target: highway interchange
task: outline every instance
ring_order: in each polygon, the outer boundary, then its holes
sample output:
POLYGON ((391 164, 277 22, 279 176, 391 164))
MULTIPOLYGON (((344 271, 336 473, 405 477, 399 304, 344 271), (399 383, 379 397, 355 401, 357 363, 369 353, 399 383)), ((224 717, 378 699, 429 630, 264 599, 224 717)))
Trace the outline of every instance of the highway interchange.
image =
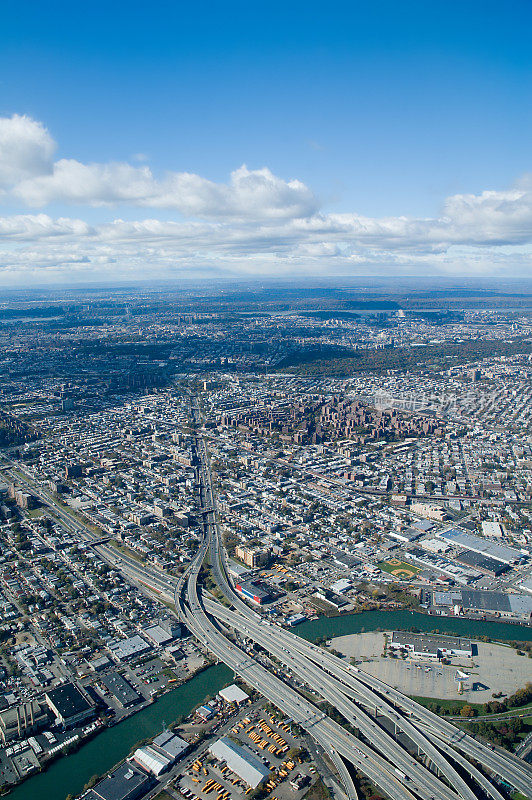
POLYGON ((197 480, 197 500, 202 519, 203 538, 195 557, 179 581, 158 569, 144 565, 107 544, 93 544, 99 539, 76 516, 56 502, 46 490, 21 475, 20 465, 10 462, 10 466, 17 469, 16 480, 23 483, 58 515, 66 526, 88 540, 108 562, 118 567, 134 582, 175 603, 178 614, 189 630, 210 652, 308 732, 334 763, 347 797, 356 800, 357 793, 348 764, 362 773, 392 800, 473 800, 486 797, 495 800, 505 800, 495 781, 501 781, 532 799, 532 767, 506 751, 480 742, 378 679, 350 665, 323 649, 268 621, 245 603, 232 586, 226 567, 226 556, 217 522, 208 455, 201 431, 197 404, 192 398, 191 409, 194 430, 197 480), (303 683, 338 711, 349 725, 349 730, 330 717, 301 692, 303 683), (212 576, 231 609, 202 591, 200 573, 202 566, 210 568, 212 576), (234 642, 236 637, 254 642, 270 655, 272 666, 270 670, 234 642), (282 678, 273 673, 276 663, 280 666, 282 678))

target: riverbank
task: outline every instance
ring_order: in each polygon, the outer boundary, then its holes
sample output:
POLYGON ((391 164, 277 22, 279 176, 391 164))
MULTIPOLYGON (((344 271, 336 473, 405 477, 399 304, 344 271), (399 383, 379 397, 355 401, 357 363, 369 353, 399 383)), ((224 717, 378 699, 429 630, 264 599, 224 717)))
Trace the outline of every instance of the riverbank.
POLYGON ((467 618, 434 616, 410 610, 383 610, 379 611, 367 611, 356 614, 325 618, 304 622, 293 629, 297 634, 311 641, 322 638, 328 639, 339 636, 381 630, 416 630, 424 632, 434 632, 471 638, 487 637, 494 640, 505 641, 532 641, 532 627, 513 623, 474 620, 467 618))
MULTIPOLYGON (((170 724, 180 717, 187 715, 208 696, 216 694, 233 676, 232 671, 222 663, 208 668, 141 711, 101 733, 70 756, 63 757, 52 764, 46 772, 35 775, 13 789, 9 796, 10 800, 34 800, 35 796, 50 800, 65 800, 67 793, 78 794, 94 774, 103 774, 128 754, 134 744, 143 739, 152 737, 161 731, 164 724, 170 724)), ((328 618, 324 617, 302 623, 292 631, 309 640, 327 639, 348 634, 392 629, 429 631, 475 638, 487 637, 501 641, 532 641, 532 628, 510 623, 480 621, 453 617, 437 617, 407 610, 393 611, 382 610, 328 618)))
POLYGON ((38 796, 50 800, 64 800, 68 793, 78 794, 93 775, 103 774, 128 755, 132 747, 141 740, 156 736, 164 727, 187 715, 208 696, 215 695, 233 676, 232 671, 222 663, 208 668, 137 713, 114 726, 106 729, 71 755, 62 757, 56 761, 44 772, 36 774, 14 788, 8 796, 10 800, 34 800, 38 796))

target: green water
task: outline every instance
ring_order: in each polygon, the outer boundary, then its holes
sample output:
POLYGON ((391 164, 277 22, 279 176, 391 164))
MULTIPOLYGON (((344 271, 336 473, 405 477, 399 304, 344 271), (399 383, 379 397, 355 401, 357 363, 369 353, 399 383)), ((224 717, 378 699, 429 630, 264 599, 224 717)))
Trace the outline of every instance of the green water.
MULTIPOLYGON (((165 695, 155 703, 114 727, 104 731, 82 747, 77 753, 54 762, 48 770, 24 782, 9 795, 10 800, 63 800, 68 793, 78 794, 93 774, 102 774, 127 755, 135 743, 142 739, 154 736, 161 731, 163 723, 171 723, 181 715, 185 716, 208 696, 216 694, 234 675, 226 665, 219 664, 204 671, 187 683, 165 695)), ((371 611, 363 613, 309 621, 298 626, 294 631, 310 641, 323 636, 328 638, 378 629, 416 629, 472 637, 487 636, 493 639, 532 641, 532 628, 508 623, 476 621, 467 619, 435 617, 408 611, 371 611)))
POLYGON ((68 793, 77 794, 94 774, 102 774, 127 755, 135 743, 142 739, 153 737, 161 732, 163 723, 169 724, 181 716, 186 716, 209 695, 214 696, 235 674, 225 665, 219 664, 204 671, 187 683, 162 696, 159 700, 115 726, 107 729, 69 756, 62 757, 53 763, 48 770, 29 779, 15 788, 9 796, 9 800, 63 800, 68 793))
POLYGON ((438 617, 402 610, 394 611, 381 610, 383 611, 369 611, 361 613, 329 618, 324 617, 317 620, 302 623, 294 630, 303 637, 311 641, 324 636, 328 638, 378 629, 389 630, 395 629, 406 630, 416 628, 422 631, 437 631, 443 634, 450 634, 474 638, 484 636, 504 641, 532 641, 532 627, 502 622, 493 622, 452 617, 438 617))

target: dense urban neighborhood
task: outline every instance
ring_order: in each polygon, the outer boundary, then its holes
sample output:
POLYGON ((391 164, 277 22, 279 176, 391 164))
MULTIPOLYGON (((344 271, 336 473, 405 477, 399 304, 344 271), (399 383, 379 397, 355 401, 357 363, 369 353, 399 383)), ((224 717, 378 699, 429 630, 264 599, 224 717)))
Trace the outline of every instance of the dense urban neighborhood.
MULTIPOLYGON (((239 678, 184 714, 174 714, 157 736, 135 738, 127 759, 105 766, 89 786, 71 788, 88 800, 133 800, 144 797, 230 800, 244 793, 273 800, 339 798, 342 784, 362 797, 392 796, 394 783, 406 798, 418 780, 417 796, 452 797, 429 770, 418 777, 406 738, 424 747, 406 727, 400 749, 404 763, 383 785, 369 765, 370 723, 320 689, 303 662, 289 665, 286 643, 270 652, 253 620, 293 635, 319 623, 322 650, 452 717, 455 727, 526 757, 532 749, 531 689, 532 579, 532 310, 513 297, 502 308, 426 301, 426 305, 371 298, 357 304, 338 293, 309 294, 296 301, 284 294, 223 296, 185 292, 169 298, 116 292, 89 298, 73 296, 30 303, 26 297, 0 306, 0 593, 0 780, 5 789, 31 781, 59 758, 78 759, 89 740, 136 717, 224 660, 239 678), (276 707, 275 695, 193 627, 194 597, 186 608, 179 596, 196 567, 207 610, 233 647, 332 721, 358 733, 363 751, 346 778, 344 760, 287 704, 276 707), (381 613, 380 631, 371 641, 334 639, 336 622, 381 613), (221 579, 212 555, 200 563, 197 556, 218 531, 225 578, 221 579), (481 644, 480 623, 512 647, 481 644), (385 624, 400 613, 412 615, 408 625, 385 624), (515 636, 497 635, 498 625, 511 623, 515 636), (465 636, 441 636, 457 623, 465 636), (470 718, 486 716, 476 734, 470 718), (497 681, 496 663, 509 679, 497 681)), ((478 758, 494 787, 492 797, 506 796, 495 766, 478 758)), ((504 779, 512 791, 524 791, 526 773, 504 779)), ((379 758, 395 758, 382 745, 379 758)))

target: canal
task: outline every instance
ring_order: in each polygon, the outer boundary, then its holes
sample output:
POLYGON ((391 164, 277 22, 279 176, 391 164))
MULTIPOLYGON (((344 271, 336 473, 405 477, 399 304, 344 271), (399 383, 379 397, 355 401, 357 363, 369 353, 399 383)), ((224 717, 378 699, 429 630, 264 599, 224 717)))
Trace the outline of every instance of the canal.
POLYGON ((463 636, 472 638, 485 636, 503 641, 532 641, 532 627, 509 623, 467 619, 458 617, 443 617, 402 610, 384 610, 380 611, 368 611, 357 614, 326 618, 305 622, 299 625, 294 630, 305 639, 312 640, 322 637, 330 638, 354 633, 369 632, 376 630, 409 630, 414 628, 424 632, 438 632, 442 634, 463 636))
POLYGON ((188 682, 167 693, 154 703, 113 727, 107 729, 85 744, 74 754, 60 758, 52 764, 48 770, 29 779, 14 789, 9 796, 9 800, 64 800, 68 793, 78 794, 93 775, 104 773, 129 754, 133 745, 143 739, 154 736, 161 732, 163 725, 172 723, 182 716, 186 716, 209 696, 214 696, 235 674, 222 663, 205 670, 188 682))
MULTIPOLYGON (((58 759, 47 771, 31 778, 13 790, 9 796, 10 800, 65 800, 67 793, 78 794, 93 775, 104 773, 128 754, 134 744, 143 739, 155 736, 161 731, 163 724, 170 724, 182 716, 186 716, 209 696, 214 696, 233 676, 233 672, 222 663, 204 671, 187 683, 173 690, 151 705, 119 724, 102 732, 72 755, 58 759)), ((396 629, 404 630, 437 631, 443 634, 466 636, 471 638, 485 636, 504 641, 514 640, 532 641, 532 628, 509 623, 429 616, 420 612, 400 611, 372 611, 305 622, 294 630, 305 639, 313 640, 324 636, 328 638, 355 633, 396 629)))

